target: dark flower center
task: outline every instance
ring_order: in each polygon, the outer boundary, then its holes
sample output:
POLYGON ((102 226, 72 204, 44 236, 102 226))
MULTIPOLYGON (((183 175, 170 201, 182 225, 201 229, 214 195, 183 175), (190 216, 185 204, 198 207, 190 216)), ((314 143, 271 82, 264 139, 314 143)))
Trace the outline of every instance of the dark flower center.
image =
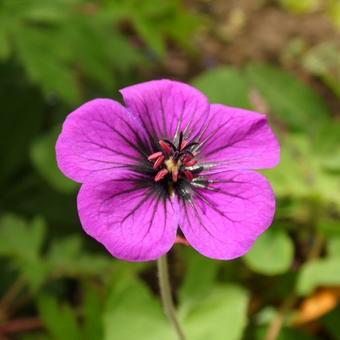
POLYGON ((184 178, 190 182, 194 179, 195 175, 189 168, 197 164, 196 153, 193 149, 198 143, 189 141, 183 138, 183 133, 180 132, 177 143, 177 145, 166 139, 159 140, 159 143, 161 151, 155 152, 148 156, 148 160, 153 163, 153 168, 155 171, 154 181, 158 182, 166 180, 172 182, 168 184, 175 183, 184 178))

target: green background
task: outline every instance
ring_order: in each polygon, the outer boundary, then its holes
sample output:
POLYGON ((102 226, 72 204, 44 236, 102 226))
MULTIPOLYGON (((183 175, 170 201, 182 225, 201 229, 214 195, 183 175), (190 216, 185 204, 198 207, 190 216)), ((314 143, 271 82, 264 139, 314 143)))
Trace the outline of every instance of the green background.
POLYGON ((137 82, 166 77, 192 83, 208 95, 211 101, 260 111, 267 114, 282 146, 282 161, 276 169, 263 172, 271 181, 277 196, 277 212, 272 228, 258 239, 253 249, 241 259, 223 262, 205 258, 189 247, 177 244, 169 254, 173 291, 180 319, 189 340, 287 339, 340 339, 340 208, 340 0, 261 0, 226 1, 222 0, 96 0, 0 0, 0 339, 111 340, 168 340, 176 338, 164 315, 160 303, 155 263, 129 263, 112 259, 104 249, 81 230, 76 208, 77 185, 63 176, 56 166, 54 145, 62 123, 68 113, 90 98, 108 97, 120 100, 118 89, 137 82))

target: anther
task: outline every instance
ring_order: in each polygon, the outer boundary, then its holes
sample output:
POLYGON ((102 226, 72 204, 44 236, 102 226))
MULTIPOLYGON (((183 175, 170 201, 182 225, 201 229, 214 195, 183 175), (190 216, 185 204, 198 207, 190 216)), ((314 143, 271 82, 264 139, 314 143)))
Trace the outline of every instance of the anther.
POLYGON ((163 140, 159 140, 159 143, 162 149, 168 154, 172 153, 171 152, 171 145, 170 145, 166 142, 163 140))
POLYGON ((198 163, 197 160, 193 159, 192 160, 186 161, 183 162, 184 166, 187 166, 188 167, 196 165, 198 163))
POLYGON ((194 154, 193 156, 190 152, 190 154, 185 154, 182 159, 182 162, 185 163, 190 161, 194 158, 194 154))
POLYGON ((154 160, 158 158, 163 155, 162 152, 157 152, 155 153, 154 153, 149 156, 148 157, 147 159, 151 161, 152 160, 154 160))
POLYGON ((157 182, 161 180, 168 174, 168 170, 164 168, 163 169, 159 171, 156 175, 154 179, 155 182, 157 182))
POLYGON ((190 171, 186 170, 183 171, 185 175, 189 181, 192 181, 194 177, 192 173, 190 171))
POLYGON ((153 166, 153 169, 157 169, 162 163, 163 165, 163 163, 165 159, 166 158, 162 155, 159 157, 158 157, 153 166))

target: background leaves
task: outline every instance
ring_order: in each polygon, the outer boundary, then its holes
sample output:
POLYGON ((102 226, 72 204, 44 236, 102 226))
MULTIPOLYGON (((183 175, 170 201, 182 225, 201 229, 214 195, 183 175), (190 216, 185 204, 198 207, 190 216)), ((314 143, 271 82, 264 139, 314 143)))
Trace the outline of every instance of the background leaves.
POLYGON ((340 16, 338 0, 270 1, 195 1, 165 0, 157 3, 153 0, 54 0, 1 0, 0 5, 0 193, 0 337, 28 340, 55 339, 122 340, 126 339, 169 340, 175 338, 160 304, 155 263, 128 263, 112 259, 102 247, 82 232, 75 204, 78 185, 64 177, 58 170, 55 158, 55 143, 65 116, 81 103, 96 97, 110 97, 119 100, 118 89, 136 82, 167 77, 191 82, 208 96, 210 101, 259 111, 267 115, 280 140, 282 152, 281 162, 277 169, 262 171, 270 179, 277 197, 277 210, 273 226, 257 240, 251 252, 241 259, 225 262, 205 258, 189 247, 177 244, 169 255, 174 299, 189 340, 212 339, 266 339, 273 325, 281 327, 277 339, 339 339, 340 265, 340 215, 339 34, 336 30, 340 16))

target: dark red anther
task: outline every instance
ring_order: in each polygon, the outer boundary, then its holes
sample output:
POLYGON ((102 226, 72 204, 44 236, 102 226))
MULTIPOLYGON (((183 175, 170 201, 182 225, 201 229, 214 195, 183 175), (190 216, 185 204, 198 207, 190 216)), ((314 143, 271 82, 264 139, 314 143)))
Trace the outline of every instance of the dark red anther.
POLYGON ((194 177, 192 173, 190 171, 186 170, 183 171, 185 175, 189 181, 192 181, 194 177))
POLYGON ((168 154, 172 153, 171 152, 171 146, 169 144, 162 140, 159 140, 159 143, 162 149, 168 154))
POLYGON ((153 169, 157 169, 160 165, 162 165, 165 159, 166 158, 162 155, 159 157, 158 157, 153 166, 153 169))
POLYGON ((158 151, 151 154, 147 158, 151 163, 152 167, 155 171, 156 174, 154 178, 154 182, 159 182, 165 178, 171 182, 175 183, 184 179, 191 181, 196 177, 191 171, 190 167, 195 165, 199 162, 195 159, 197 152, 190 149, 199 143, 191 142, 184 138, 183 132, 179 132, 178 138, 176 134, 174 143, 167 139, 160 139, 158 142, 160 147, 158 151))
POLYGON ((194 165, 198 163, 197 160, 193 159, 192 160, 184 162, 183 161, 184 166, 185 166, 189 167, 194 165))
POLYGON ((154 153, 149 156, 148 157, 147 159, 151 161, 152 160, 158 159, 159 157, 163 155, 162 152, 157 152, 155 153, 154 153))
POLYGON ((164 168, 163 169, 159 171, 156 175, 154 179, 155 182, 157 182, 161 180, 168 174, 168 170, 164 168))
POLYGON ((183 156, 182 161, 184 163, 185 163, 193 159, 195 157, 191 154, 187 154, 183 156))

